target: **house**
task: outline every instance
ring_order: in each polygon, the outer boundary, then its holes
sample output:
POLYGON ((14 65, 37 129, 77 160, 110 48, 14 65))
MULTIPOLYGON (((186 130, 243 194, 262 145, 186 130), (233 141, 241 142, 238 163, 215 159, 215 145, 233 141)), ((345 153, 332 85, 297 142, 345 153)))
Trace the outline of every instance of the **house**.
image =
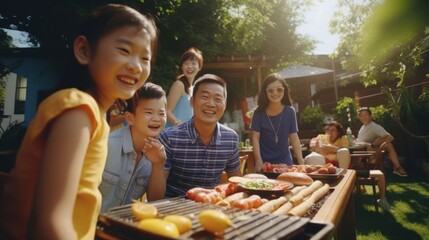
POLYGON ((63 53, 48 51, 38 48, 23 48, 19 49, 0 49, 0 63, 11 72, 0 80, 5 82, 6 89, 6 93, 3 112, 0 120, 2 129, 5 129, 12 121, 25 121, 26 126, 35 114, 38 103, 45 97, 48 92, 56 87, 58 81, 62 75, 64 63, 62 59, 64 60, 63 53))

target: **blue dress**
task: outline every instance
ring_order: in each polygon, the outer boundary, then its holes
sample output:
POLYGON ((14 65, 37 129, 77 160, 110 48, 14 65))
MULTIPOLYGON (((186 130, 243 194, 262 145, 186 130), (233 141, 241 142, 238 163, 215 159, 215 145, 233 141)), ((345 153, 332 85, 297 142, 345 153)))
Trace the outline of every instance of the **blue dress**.
POLYGON ((261 155, 263 162, 278 163, 284 163, 291 166, 293 163, 289 146, 289 134, 298 132, 296 113, 293 107, 289 106, 285 106, 282 112, 276 116, 270 117, 273 126, 269 123, 268 116, 265 112, 255 112, 252 119, 251 128, 252 130, 260 133, 260 137, 259 142, 261 155), (275 142, 276 135, 273 129, 278 130, 278 143, 275 142))
MULTIPOLYGON (((179 101, 178 101, 174 110, 173 113, 175 117, 183 122, 185 122, 192 118, 193 114, 193 109, 190 104, 190 95, 188 94, 184 94, 184 95, 180 97, 179 101)), ((166 126, 166 128, 174 126, 170 121, 167 121, 166 126)))

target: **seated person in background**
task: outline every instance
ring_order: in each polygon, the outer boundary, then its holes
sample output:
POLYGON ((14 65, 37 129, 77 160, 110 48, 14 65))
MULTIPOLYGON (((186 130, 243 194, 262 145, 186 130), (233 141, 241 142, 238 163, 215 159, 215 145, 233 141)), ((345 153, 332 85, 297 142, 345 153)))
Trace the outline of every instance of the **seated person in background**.
POLYGON ((99 188, 102 195, 102 205, 101 212, 104 212, 113 207, 131 203, 133 199, 140 199, 146 192, 148 201, 163 199, 165 191, 165 181, 163 169, 166 157, 164 149, 157 139, 160 132, 164 129, 166 121, 166 94, 161 87, 152 83, 147 83, 137 91, 133 98, 127 100, 127 105, 125 115, 128 125, 110 133, 108 143, 108 154, 106 164, 102 178, 102 182, 99 188))
POLYGON ((392 135, 391 135, 381 126, 372 121, 372 114, 369 108, 361 108, 359 111, 359 118, 362 123, 363 124, 358 133, 357 142, 364 142, 370 144, 369 150, 372 150, 380 145, 384 142, 388 142, 387 150, 390 159, 393 165, 393 173, 399 176, 405 177, 407 174, 405 170, 401 166, 399 162, 397 154, 392 144, 391 143, 394 139, 392 135))
POLYGON ((323 165, 329 162, 338 167, 345 168, 349 168, 351 159, 350 158, 350 151, 346 148, 350 146, 346 135, 344 134, 344 130, 341 124, 335 121, 328 123, 325 127, 325 134, 320 134, 316 137, 311 140, 309 146, 313 151, 313 152, 306 156, 304 160, 306 164, 317 165, 323 165))
POLYGON ((237 133, 231 129, 218 122, 224 113, 226 106, 227 93, 226 82, 218 76, 211 74, 206 74, 196 80, 194 86, 190 102, 194 110, 194 117, 184 123, 165 130, 159 135, 160 142, 164 145, 167 157, 164 169, 167 183, 165 197, 172 197, 185 195, 188 190, 195 187, 214 188, 219 182, 224 170, 228 176, 241 176, 238 145, 239 141, 237 133))
POLYGON ((106 115, 106 119, 110 127, 110 132, 111 132, 120 128, 124 126, 125 119, 124 112, 126 105, 125 101, 120 99, 117 99, 113 105, 107 110, 106 115))
POLYGON ((386 188, 385 177, 384 173, 379 170, 370 170, 370 177, 377 179, 378 179, 377 184, 379 189, 380 199, 377 200, 378 205, 385 210, 389 211, 392 210, 392 206, 388 203, 386 196, 386 188))

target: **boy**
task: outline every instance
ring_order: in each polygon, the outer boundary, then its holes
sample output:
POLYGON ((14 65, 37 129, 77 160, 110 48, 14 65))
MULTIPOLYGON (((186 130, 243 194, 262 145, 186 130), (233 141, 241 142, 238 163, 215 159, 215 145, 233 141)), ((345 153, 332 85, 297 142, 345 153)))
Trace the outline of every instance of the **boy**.
POLYGON ((113 207, 131 203, 133 199, 140 199, 146 192, 148 201, 157 200, 163 198, 165 191, 165 179, 163 173, 163 168, 166 157, 163 145, 158 142, 157 137, 164 128, 166 123, 166 95, 164 90, 158 85, 151 83, 146 83, 143 87, 138 90, 133 98, 127 101, 125 116, 128 125, 111 133, 109 137, 108 146, 108 155, 105 169, 104 170, 102 182, 99 188, 102 194, 102 205, 101 212, 104 212, 113 207))

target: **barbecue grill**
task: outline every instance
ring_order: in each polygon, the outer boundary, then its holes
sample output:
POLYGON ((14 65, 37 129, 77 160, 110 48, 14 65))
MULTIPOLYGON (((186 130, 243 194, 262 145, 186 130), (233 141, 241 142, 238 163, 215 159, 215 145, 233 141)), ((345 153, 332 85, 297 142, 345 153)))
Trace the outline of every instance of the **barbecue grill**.
MULTIPOLYGON (((324 239, 328 237, 333 228, 333 224, 313 222, 308 218, 275 215, 252 210, 242 210, 235 208, 224 207, 204 203, 200 203, 181 197, 166 199, 150 202, 158 208, 158 217, 162 218, 167 215, 175 214, 190 217, 192 220, 192 230, 181 235, 179 239, 196 239, 200 240, 213 239, 253 239, 257 240, 261 239, 324 239), (207 209, 217 209, 222 211, 227 214, 234 224, 235 228, 229 227, 225 232, 223 236, 216 236, 204 230, 198 220, 198 214, 202 211, 207 209)), ((169 239, 164 237, 152 234, 137 227, 139 220, 132 214, 130 205, 125 205, 120 207, 112 208, 107 212, 100 215, 97 230, 97 238, 100 239, 138 239, 169 239)))

